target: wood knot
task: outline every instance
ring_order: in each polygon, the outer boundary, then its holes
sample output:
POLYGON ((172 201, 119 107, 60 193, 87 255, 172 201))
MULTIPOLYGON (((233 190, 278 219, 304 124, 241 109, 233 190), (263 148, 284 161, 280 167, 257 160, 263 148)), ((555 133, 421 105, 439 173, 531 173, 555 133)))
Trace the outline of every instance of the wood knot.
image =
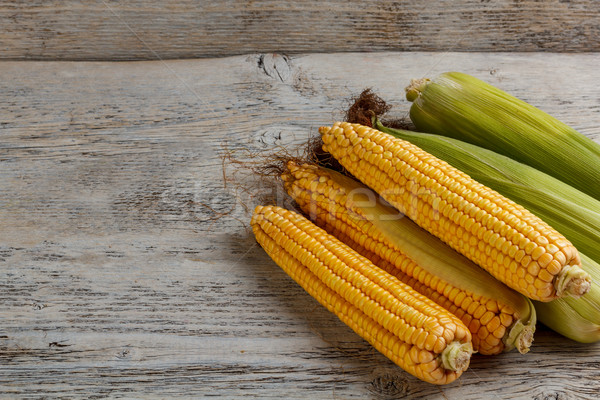
POLYGON ((122 359, 131 358, 131 353, 130 349, 127 349, 127 348, 120 351, 116 354, 116 356, 118 359, 122 359))
POLYGON ((280 81, 283 83, 288 83, 292 74, 291 71, 291 61, 289 57, 285 55, 274 53, 270 53, 268 54, 260 54, 258 61, 258 67, 263 73, 272 78, 280 81))
POLYGON ((369 390, 379 399, 395 399, 403 397, 407 394, 409 385, 408 381, 404 375, 404 372, 389 368, 377 368, 373 370, 371 378, 371 384, 369 390))
POLYGON ((568 396, 564 393, 560 392, 545 393, 543 392, 533 397, 533 400, 567 400, 568 396))

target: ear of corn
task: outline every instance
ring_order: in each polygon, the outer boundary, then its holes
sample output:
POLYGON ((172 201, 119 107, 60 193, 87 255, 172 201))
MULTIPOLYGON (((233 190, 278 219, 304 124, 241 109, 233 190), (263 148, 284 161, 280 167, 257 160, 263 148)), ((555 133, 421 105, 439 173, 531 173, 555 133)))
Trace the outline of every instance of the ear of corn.
POLYGON ((499 280, 530 298, 541 301, 549 301, 568 294, 580 297, 589 290, 590 276, 581 269, 578 252, 569 241, 533 214, 494 191, 473 180, 469 176, 410 143, 387 134, 358 124, 337 123, 332 127, 323 127, 319 130, 323 140, 323 150, 328 152, 334 157, 351 173, 382 196, 387 201, 422 227, 489 272, 499 280))
POLYGON ((542 111, 480 80, 468 75, 456 72, 443 73, 435 79, 414 80, 407 89, 407 99, 413 102, 410 112, 410 117, 418 130, 452 137, 484 147, 539 169, 600 200, 600 145, 542 111))
POLYGON ((509 350, 515 347, 523 354, 528 351, 535 328, 535 311, 529 300, 505 286, 490 275, 400 214, 396 210, 380 201, 374 192, 352 179, 321 167, 307 164, 300 165, 290 161, 282 177, 286 190, 302 209, 314 222, 383 269, 458 316, 469 328, 473 336, 474 350, 487 355, 509 350))
POLYGON ((535 306, 538 311, 540 321, 555 331, 573 340, 584 343, 590 343, 600 341, 600 287, 597 282, 600 282, 600 266, 592 260, 581 254, 583 266, 592 277, 594 283, 588 293, 579 299, 569 298, 557 299, 547 303, 535 302, 535 306))
POLYGON ((373 126, 400 139, 407 140, 466 173, 479 182, 499 192, 517 203, 522 205, 566 236, 580 251, 582 262, 582 268, 592 276, 592 284, 589 292, 580 299, 567 298, 554 300, 548 303, 535 303, 539 320, 556 331, 574 340, 582 342, 600 341, 600 259, 600 202, 563 182, 531 167, 486 149, 459 140, 437 135, 387 128, 376 119, 373 126))
POLYGON ((465 173, 475 180, 493 189, 527 209, 561 233, 580 251, 600 263, 600 201, 543 172, 505 156, 472 144, 448 137, 432 134, 387 128, 380 121, 374 120, 374 127, 399 139, 408 141, 465 173))
POLYGON ((251 222, 252 228, 258 242, 275 262, 310 294, 362 337, 398 365, 415 376, 430 383, 443 384, 453 381, 467 369, 472 351, 471 334, 459 319, 427 298, 382 270, 329 234, 298 214, 275 206, 259 207, 255 211, 251 222))

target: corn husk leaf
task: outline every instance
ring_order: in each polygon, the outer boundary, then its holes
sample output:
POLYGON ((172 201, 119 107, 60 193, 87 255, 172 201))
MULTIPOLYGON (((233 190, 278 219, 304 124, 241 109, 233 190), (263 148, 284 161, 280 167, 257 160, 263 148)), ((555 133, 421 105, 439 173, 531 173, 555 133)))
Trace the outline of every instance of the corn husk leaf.
POLYGON ((600 200, 600 145, 553 117, 531 105, 510 95, 505 92, 474 77, 459 72, 447 72, 433 79, 414 80, 407 90, 407 98, 413 102, 410 112, 411 119, 419 131, 434 133, 459 139, 494 151, 536 168, 600 200))

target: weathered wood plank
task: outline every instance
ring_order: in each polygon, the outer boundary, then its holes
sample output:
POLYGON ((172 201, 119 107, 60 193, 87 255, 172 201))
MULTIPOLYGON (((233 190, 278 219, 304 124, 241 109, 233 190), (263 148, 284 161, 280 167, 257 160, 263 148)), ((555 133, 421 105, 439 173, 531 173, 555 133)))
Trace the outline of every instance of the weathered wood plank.
MULTIPOLYGON (((556 115, 591 137, 600 138, 597 55, 450 53, 372 53, 287 57, 271 54, 188 61, 112 63, 86 62, 0 62, 0 102, 3 106, 0 138, 0 397, 41 398, 45 396, 67 398, 114 397, 156 398, 221 396, 227 398, 364 398, 499 399, 594 398, 598 390, 600 346, 576 344, 542 328, 529 355, 511 353, 492 358, 477 356, 459 382, 441 388, 428 385, 402 372, 320 307, 271 262, 247 231, 248 211, 258 202, 257 193, 236 187, 231 180, 224 186, 221 156, 229 150, 242 159, 246 151, 259 152, 303 142, 318 126, 339 119, 347 98, 370 86, 395 106, 394 114, 405 115, 409 105, 401 95, 410 78, 457 69, 476 75, 556 115)), ((228 169, 228 177, 244 184, 244 178, 228 169)))
POLYGON ((596 0, 552 1, 522 0, 463 0, 431 3, 413 0, 371 2, 366 8, 364 2, 355 0, 299 1, 266 0, 258 1, 221 0, 208 2, 185 0, 154 2, 137 0, 125 2, 106 0, 90 2, 68 1, 22 1, 0 1, 0 59, 62 60, 141 60, 210 57, 263 52, 298 53, 306 52, 393 51, 531 51, 584 52, 600 50, 600 11, 596 0))

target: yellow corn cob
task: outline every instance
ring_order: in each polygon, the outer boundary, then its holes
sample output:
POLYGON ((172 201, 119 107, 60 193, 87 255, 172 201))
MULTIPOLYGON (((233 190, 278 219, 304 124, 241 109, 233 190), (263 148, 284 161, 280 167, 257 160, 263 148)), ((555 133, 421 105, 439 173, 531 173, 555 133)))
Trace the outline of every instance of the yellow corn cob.
POLYGON ((485 269, 502 282, 532 299, 543 301, 549 301, 565 295, 581 296, 589 290, 591 280, 588 274, 581 269, 579 255, 574 246, 560 234, 522 207, 475 181, 465 174, 408 142, 395 138, 388 134, 357 124, 337 123, 332 127, 323 127, 319 129, 323 140, 323 150, 329 152, 352 174, 376 191, 386 200, 418 224, 485 269))
POLYGON ((409 219, 393 220, 389 217, 398 213, 377 201, 373 192, 358 183, 333 171, 313 165, 288 162, 282 177, 286 190, 307 215, 317 224, 383 269, 459 317, 472 333, 474 350, 486 355, 497 354, 515 347, 522 353, 528 352, 535 328, 535 310, 529 300, 506 287, 464 257, 458 255, 441 241, 417 227, 409 219), (477 288, 488 296, 477 294, 453 285, 419 265, 404 252, 413 253, 415 248, 437 254, 427 266, 429 270, 446 268, 447 273, 455 275, 457 281, 467 285, 471 282, 477 282, 477 288), (417 246, 405 246, 401 249, 392 242, 370 221, 378 217, 388 220, 382 223, 394 225, 417 246), (443 262, 435 262, 439 260, 455 260, 453 271, 443 262), (518 303, 511 307, 510 303, 518 303))
POLYGON ((467 369, 472 351, 471 334, 461 321, 449 312, 382 270, 326 232, 298 214, 275 206, 258 206, 250 222, 257 241, 277 264, 312 296, 386 356, 409 373, 427 382, 441 384, 452 382, 467 369))

